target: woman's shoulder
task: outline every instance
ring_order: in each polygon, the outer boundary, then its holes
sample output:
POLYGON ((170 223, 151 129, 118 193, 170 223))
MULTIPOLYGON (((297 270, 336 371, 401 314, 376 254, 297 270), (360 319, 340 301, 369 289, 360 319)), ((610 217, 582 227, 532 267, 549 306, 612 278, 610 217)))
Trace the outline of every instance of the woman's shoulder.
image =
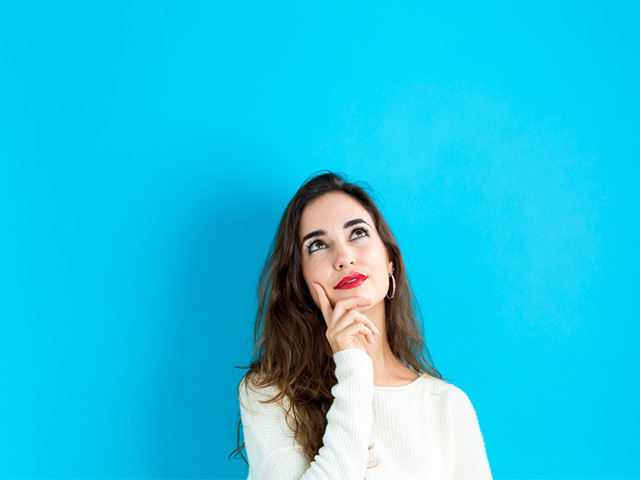
POLYGON ((262 399, 267 398, 272 398, 281 391, 274 385, 269 384, 263 377, 256 373, 248 372, 241 380, 238 386, 238 392, 239 396, 244 398, 257 397, 262 399))
POLYGON ((434 395, 441 396, 445 402, 454 412, 475 410, 469 397, 461 388, 446 380, 435 377, 425 373, 420 377, 422 388, 434 395))
POLYGON ((457 386, 444 379, 433 376, 428 373, 423 373, 419 379, 421 387, 430 393, 436 395, 445 395, 452 398, 461 396, 466 396, 464 392, 457 386))
POLYGON ((238 399, 242 408, 249 411, 256 410, 263 410, 265 405, 276 405, 282 407, 286 407, 288 403, 286 397, 279 398, 281 390, 277 386, 267 383, 264 378, 257 374, 250 372, 242 378, 238 386, 238 399))
POLYGON ((470 401, 465 392, 460 388, 447 380, 434 376, 428 373, 423 373, 416 379, 407 385, 396 387, 375 387, 376 396, 380 402, 391 402, 394 404, 401 404, 414 401, 423 402, 436 408, 443 408, 454 413, 469 411, 472 406, 470 401))

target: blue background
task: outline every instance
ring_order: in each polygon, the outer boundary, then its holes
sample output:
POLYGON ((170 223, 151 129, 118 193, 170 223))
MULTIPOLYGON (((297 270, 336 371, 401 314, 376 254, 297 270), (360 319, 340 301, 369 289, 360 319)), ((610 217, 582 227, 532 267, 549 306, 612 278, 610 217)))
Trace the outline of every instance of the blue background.
POLYGON ((638 341, 639 199, 639 21, 637 2, 405 2, 394 5, 377 2, 73 2, 1 1, 0 18, 0 478, 247 478, 243 462, 229 459, 237 423, 236 385, 250 356, 256 281, 282 211, 299 185, 316 170, 328 168, 370 183, 402 248, 425 318, 426 337, 436 365, 447 379, 466 391, 476 408, 495 479, 640 479, 638 341))

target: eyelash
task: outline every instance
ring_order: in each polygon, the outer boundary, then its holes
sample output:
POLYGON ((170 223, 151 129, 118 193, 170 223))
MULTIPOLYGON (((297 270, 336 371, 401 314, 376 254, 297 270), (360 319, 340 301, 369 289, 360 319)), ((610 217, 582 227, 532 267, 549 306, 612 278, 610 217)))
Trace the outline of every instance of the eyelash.
MULTIPOLYGON (((354 233, 358 231, 363 231, 365 235, 360 235, 355 238, 360 238, 368 236, 368 230, 364 227, 357 227, 352 230, 351 235, 353 236, 354 233)), ((308 244, 306 248, 308 254, 311 254, 316 251, 321 249, 322 248, 318 248, 314 250, 310 250, 312 249, 310 248, 318 242, 322 242, 322 240, 315 240, 308 244)))

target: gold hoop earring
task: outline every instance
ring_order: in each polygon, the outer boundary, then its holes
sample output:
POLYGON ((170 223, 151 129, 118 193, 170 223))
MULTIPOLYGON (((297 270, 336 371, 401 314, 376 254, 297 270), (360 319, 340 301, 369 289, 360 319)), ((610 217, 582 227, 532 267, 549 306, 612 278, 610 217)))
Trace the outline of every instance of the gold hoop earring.
POLYGON ((393 274, 391 274, 390 277, 392 281, 392 292, 390 297, 387 293, 386 298, 391 299, 394 297, 396 289, 396 282, 393 274))

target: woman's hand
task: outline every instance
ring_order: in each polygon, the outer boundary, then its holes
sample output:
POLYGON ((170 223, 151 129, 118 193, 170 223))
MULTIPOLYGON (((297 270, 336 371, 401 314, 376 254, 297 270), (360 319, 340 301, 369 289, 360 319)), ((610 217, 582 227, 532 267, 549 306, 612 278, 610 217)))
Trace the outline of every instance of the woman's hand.
POLYGON ((360 334, 364 336, 367 342, 371 344, 375 343, 373 336, 380 333, 371 320, 363 314, 354 309, 358 306, 371 306, 372 298, 355 297, 339 300, 333 308, 324 289, 320 284, 314 282, 314 288, 318 296, 320 307, 327 325, 326 336, 334 353, 350 348, 358 348, 366 353, 366 349, 355 335, 360 334))

